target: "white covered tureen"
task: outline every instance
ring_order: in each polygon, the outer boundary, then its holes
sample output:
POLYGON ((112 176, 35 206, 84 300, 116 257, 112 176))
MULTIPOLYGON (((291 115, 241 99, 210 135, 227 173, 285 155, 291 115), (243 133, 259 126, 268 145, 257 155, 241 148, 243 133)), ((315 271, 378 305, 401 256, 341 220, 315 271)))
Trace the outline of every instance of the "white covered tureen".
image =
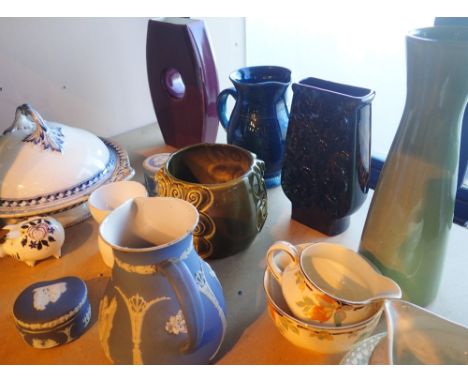
POLYGON ((134 175, 134 171, 130 166, 128 156, 124 149, 115 143, 97 136, 85 130, 43 120, 39 113, 27 104, 17 107, 14 123, 0 135, 0 218, 8 222, 35 215, 53 215, 66 227, 86 219, 89 213, 85 202, 92 191, 103 184, 109 182, 128 179, 134 175))

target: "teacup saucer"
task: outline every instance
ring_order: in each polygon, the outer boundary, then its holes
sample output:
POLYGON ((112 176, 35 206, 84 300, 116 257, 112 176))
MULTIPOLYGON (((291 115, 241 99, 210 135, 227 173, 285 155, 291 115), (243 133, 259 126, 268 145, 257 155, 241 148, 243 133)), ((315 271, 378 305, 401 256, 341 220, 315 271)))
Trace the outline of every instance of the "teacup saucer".
POLYGON ((349 352, 344 356, 339 365, 361 365, 380 364, 384 364, 382 361, 382 357, 379 357, 377 353, 380 347, 385 344, 386 332, 382 332, 374 335, 364 340, 359 342, 353 346, 349 352))

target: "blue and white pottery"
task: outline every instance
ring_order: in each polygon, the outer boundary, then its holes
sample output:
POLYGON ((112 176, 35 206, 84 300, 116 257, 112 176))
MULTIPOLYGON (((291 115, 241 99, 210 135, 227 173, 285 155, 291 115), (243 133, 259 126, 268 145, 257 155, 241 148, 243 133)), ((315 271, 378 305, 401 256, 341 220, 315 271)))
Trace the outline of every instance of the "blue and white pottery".
POLYGON ((157 183, 155 179, 156 174, 165 164, 170 157, 171 153, 160 153, 149 156, 143 162, 143 168, 145 183, 146 188, 149 196, 158 196, 158 187, 157 183))
POLYGON ((44 120, 39 113, 27 103, 17 108, 12 126, 5 130, 0 136, 0 218, 12 223, 37 215, 49 215, 54 217, 65 227, 78 223, 87 218, 89 214, 86 202, 91 192, 105 183, 129 179, 134 175, 126 151, 116 143, 98 137, 86 130, 44 120))
POLYGON ((4 226, 0 231, 0 258, 9 255, 17 260, 25 262, 29 266, 34 266, 37 261, 53 256, 57 259, 61 257, 61 249, 65 239, 65 232, 61 224, 56 220, 50 217, 45 217, 37 216, 22 221, 17 224, 4 226))
POLYGON ((235 88, 224 89, 218 96, 217 107, 220 122, 227 132, 227 142, 244 148, 256 154, 258 158, 264 161, 266 167, 264 177, 267 188, 274 187, 280 184, 282 162, 284 154, 286 135, 288 125, 289 115, 286 103, 286 92, 291 80, 291 70, 276 66, 256 66, 242 68, 232 73, 229 77, 235 88), (236 102, 229 119, 226 114, 226 105, 228 96, 232 96, 236 102))
POLYGON ((59 279, 39 282, 31 285, 21 292, 14 303, 13 312, 16 325, 24 340, 33 347, 41 349, 54 347, 68 343, 76 339, 84 333, 88 327, 91 319, 91 307, 88 300, 86 284, 80 279, 76 277, 65 277, 59 279))
POLYGON ((225 303, 221 286, 212 268, 196 253, 193 244, 193 232, 197 225, 199 216, 196 208, 182 199, 155 197, 139 197, 126 202, 112 212, 100 225, 100 238, 113 249, 114 261, 112 275, 100 303, 99 320, 99 335, 101 344, 107 357, 116 364, 207 364, 214 358, 220 348, 226 329, 225 303))

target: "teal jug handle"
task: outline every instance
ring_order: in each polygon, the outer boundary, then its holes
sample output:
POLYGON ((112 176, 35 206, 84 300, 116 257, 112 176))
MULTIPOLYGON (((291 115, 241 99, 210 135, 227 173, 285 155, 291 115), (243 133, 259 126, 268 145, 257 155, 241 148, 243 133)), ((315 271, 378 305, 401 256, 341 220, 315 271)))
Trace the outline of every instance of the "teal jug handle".
POLYGON ((288 120, 290 117, 290 110, 288 108, 286 96, 286 93, 283 98, 284 105, 288 120))
POLYGON ((188 343, 181 349, 185 353, 189 353, 195 351, 200 345, 203 338, 205 327, 205 316, 203 306, 203 302, 198 287, 195 282, 194 276, 183 261, 175 263, 170 261, 161 264, 162 272, 167 278, 174 290, 185 319, 189 338, 188 343))
POLYGON ((255 204, 257 211, 257 232, 260 232, 262 229, 266 220, 268 214, 267 201, 267 194, 264 180, 265 164, 264 160, 257 159, 255 154, 254 155, 253 176, 255 179, 255 187, 252 188, 252 193, 254 198, 255 204))
POLYGON ((230 94, 237 102, 237 92, 234 87, 225 89, 218 95, 217 100, 217 109, 218 117, 224 129, 227 130, 227 128, 229 121, 226 111, 227 99, 230 94))

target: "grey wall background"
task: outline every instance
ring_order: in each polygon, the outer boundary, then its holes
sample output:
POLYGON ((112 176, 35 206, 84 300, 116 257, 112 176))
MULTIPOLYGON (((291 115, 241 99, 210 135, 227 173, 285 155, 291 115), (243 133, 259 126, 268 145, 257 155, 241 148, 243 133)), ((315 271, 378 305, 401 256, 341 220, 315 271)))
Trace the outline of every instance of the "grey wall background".
MULTIPOLYGON (((0 132, 10 126, 17 106, 28 101, 48 120, 61 122, 68 125, 87 129, 101 136, 107 137, 156 122, 147 81, 146 62, 146 35, 148 18, 0 18, 0 132)), ((204 18, 215 57, 221 89, 231 85, 228 80, 229 73, 245 64, 245 20, 241 18, 211 18, 204 18)))

